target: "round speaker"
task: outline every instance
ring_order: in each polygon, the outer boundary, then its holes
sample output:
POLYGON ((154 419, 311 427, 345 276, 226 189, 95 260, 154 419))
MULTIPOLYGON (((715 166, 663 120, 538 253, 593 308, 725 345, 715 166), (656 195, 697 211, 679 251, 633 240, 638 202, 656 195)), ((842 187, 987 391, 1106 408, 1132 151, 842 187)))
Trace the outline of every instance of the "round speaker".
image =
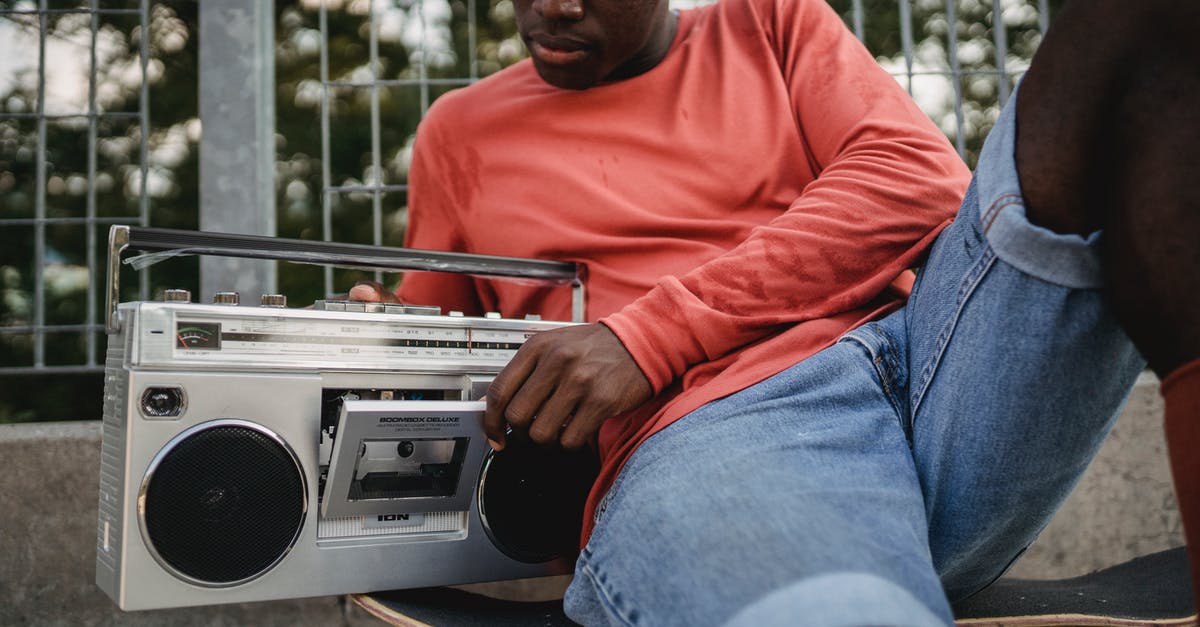
POLYGON ((492 542, 509 557, 527 563, 540 563, 565 555, 577 554, 585 501, 599 470, 595 454, 589 449, 566 451, 558 447, 538 446, 525 436, 510 433, 503 451, 490 452, 483 465, 478 493, 480 513, 484 528, 492 542))
POLYGON ((178 434, 155 456, 142 482, 138 508, 143 537, 158 563, 181 579, 200 585, 214 587, 232 586, 249 581, 270 570, 284 558, 298 538, 307 509, 306 482, 300 461, 281 437, 257 424, 242 420, 222 419, 197 425, 178 434))

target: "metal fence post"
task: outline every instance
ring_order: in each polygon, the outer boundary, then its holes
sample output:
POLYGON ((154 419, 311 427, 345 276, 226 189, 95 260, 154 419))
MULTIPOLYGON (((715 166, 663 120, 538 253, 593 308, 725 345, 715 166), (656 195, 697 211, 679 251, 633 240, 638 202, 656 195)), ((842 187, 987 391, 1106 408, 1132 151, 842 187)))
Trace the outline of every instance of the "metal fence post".
MULTIPOLYGON (((274 178, 275 147, 274 74, 274 4, 268 0, 237 1, 229 0, 207 0, 198 4, 199 26, 199 112, 202 128, 199 152, 199 227, 206 231, 268 235, 275 235, 275 201, 274 178)), ((255 303, 259 294, 276 292, 275 266, 270 262, 222 258, 202 258, 200 268, 200 302, 209 299, 214 292, 235 290, 243 294, 243 302, 255 303)))

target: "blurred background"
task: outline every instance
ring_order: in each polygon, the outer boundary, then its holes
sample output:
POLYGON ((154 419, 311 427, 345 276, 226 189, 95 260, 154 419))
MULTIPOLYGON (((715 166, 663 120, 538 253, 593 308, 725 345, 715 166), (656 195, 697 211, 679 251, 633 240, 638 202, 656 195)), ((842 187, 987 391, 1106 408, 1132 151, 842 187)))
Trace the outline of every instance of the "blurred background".
MULTIPOLYGON (((408 168, 416 125, 435 98, 526 57, 515 30, 511 0, 313 0, 234 3, 132 0, 0 0, 0 422, 100 419, 104 346, 104 280, 107 234, 110 224, 255 232, 294 238, 400 246, 406 225, 408 168)), ((986 135, 1062 2, 1046 0, 829 0, 849 28, 912 95, 972 167, 986 135)), ((168 287, 189 289, 204 303, 221 277, 242 277, 244 266, 205 266, 195 257, 177 257, 138 272, 122 271, 122 300, 151 299, 168 287)), ((294 307, 347 289, 362 277, 394 283, 397 277, 300 265, 251 263, 263 288, 286 294, 294 307)))

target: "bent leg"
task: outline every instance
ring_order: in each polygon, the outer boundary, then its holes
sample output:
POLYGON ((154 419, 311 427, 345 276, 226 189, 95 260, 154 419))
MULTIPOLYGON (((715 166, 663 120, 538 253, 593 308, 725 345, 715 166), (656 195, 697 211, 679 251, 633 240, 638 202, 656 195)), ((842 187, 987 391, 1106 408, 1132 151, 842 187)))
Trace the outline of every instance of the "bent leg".
POLYGON ((1200 98, 1200 49, 1195 44, 1195 27, 1200 21, 1200 3, 1156 1, 1134 3, 1099 0, 1071 5, 1051 30, 1022 86, 1019 108, 1018 166, 1033 221, 1049 226, 1105 228, 1104 257, 1108 295, 1118 319, 1162 381, 1166 405, 1166 432, 1178 500, 1192 557, 1193 579, 1200 599, 1200 250, 1200 117, 1195 112, 1200 98), (1092 95, 1088 102, 1079 102, 1081 92, 1092 95), (1076 192, 1082 188, 1090 194, 1085 200, 1076 192))
MULTIPOLYGON (((1195 110, 1200 98, 1200 58, 1193 41, 1186 46, 1176 40, 1173 46, 1153 47, 1138 54, 1138 68, 1118 109, 1124 123, 1112 139, 1116 153, 1129 158, 1117 160, 1119 175, 1113 178, 1113 192, 1104 211, 1108 236, 1105 249, 1111 301, 1122 324, 1162 380, 1166 409, 1165 426, 1175 488, 1192 561, 1193 585, 1200 600, 1200 375, 1200 250, 1200 119, 1195 110)), ((1200 8, 1189 2, 1191 26, 1200 23, 1200 8)))
POLYGON ((727 623, 727 627, 761 627, 774 625, 819 624, 825 627, 862 627, 868 625, 934 625, 943 622, 901 586, 886 579, 865 573, 843 573, 813 577, 794 583, 777 590, 758 600, 737 614, 727 623), (815 621, 808 608, 820 608, 823 615, 819 621, 815 621))
POLYGON ((1049 32, 1021 86, 1018 101, 1017 163, 1030 220, 1058 232, 1084 234, 1104 228, 1103 256, 1108 295, 1120 321, 1161 379, 1187 361, 1200 357, 1200 184, 1200 119, 1195 111, 1200 98, 1200 49, 1195 44, 1195 26, 1200 23, 1200 3, 1151 0, 1133 3, 1117 0, 1090 0, 1070 4, 1049 32))
POLYGON ((1099 236, 1062 235, 1032 224, 1027 217, 1013 156, 1018 113, 1010 103, 991 132, 958 218, 939 238, 904 311, 911 377, 909 392, 914 457, 925 494, 934 563, 952 601, 971 594, 997 578, 1043 528, 1099 448, 1143 363, 1105 303, 1099 236))
POLYGON ((929 560, 924 510, 909 450, 895 407, 881 389, 870 359, 857 344, 840 343, 764 382, 699 409, 649 439, 631 457, 598 510, 596 527, 578 562, 574 579, 564 602, 568 616, 585 624, 707 625, 723 623, 744 609, 752 617, 782 624, 877 624, 883 616, 888 624, 926 625, 951 622, 950 610, 929 560), (840 594, 858 597, 859 602, 835 604, 820 593, 831 582, 855 586, 840 594))

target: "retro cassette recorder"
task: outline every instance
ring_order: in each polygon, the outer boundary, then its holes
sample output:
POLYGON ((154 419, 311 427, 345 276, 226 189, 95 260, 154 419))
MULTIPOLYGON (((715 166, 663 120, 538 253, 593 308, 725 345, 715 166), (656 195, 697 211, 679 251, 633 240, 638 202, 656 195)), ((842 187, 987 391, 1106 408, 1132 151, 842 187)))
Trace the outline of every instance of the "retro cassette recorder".
POLYGON ((182 290, 168 290, 163 301, 116 303, 122 251, 133 248, 155 255, 184 253, 264 258, 372 268, 452 271, 569 284, 574 291, 575 316, 582 317, 583 291, 573 264, 118 226, 110 232, 108 349, 106 365, 97 546, 97 584, 124 609, 132 610, 329 595, 570 573, 576 550, 583 502, 597 471, 592 455, 538 447, 514 437, 503 452, 492 452, 482 431, 483 399, 490 381, 531 334, 572 323, 454 315, 430 307, 320 300, 311 308, 287 308, 281 297, 268 295, 261 306, 241 306, 233 293, 217 294, 214 304, 197 304, 182 290))

